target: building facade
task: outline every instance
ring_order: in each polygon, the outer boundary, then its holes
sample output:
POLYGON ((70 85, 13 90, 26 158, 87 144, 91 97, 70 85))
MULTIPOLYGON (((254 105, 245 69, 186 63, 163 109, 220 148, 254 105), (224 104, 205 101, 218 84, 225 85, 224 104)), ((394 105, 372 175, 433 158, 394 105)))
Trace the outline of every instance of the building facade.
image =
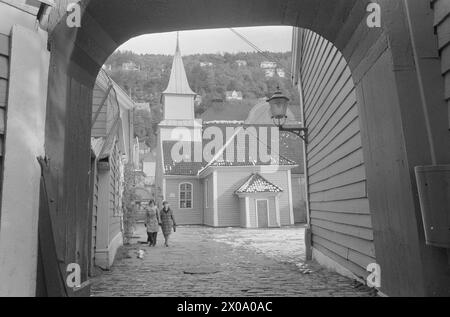
MULTIPOLYGON (((262 121, 261 117, 270 117, 268 104, 264 102, 264 108, 259 104, 254 107, 249 117, 251 121, 244 122, 221 120, 204 122, 200 119, 195 119, 191 100, 195 94, 189 87, 179 49, 178 43, 167 90, 163 93, 164 109, 164 118, 159 127, 159 148, 156 182, 161 189, 163 199, 169 202, 178 224, 199 224, 217 227, 268 227, 290 225, 305 218, 299 207, 295 210, 300 214, 295 218, 294 211, 294 199, 292 193, 292 170, 299 168, 297 161, 285 157, 297 157, 286 143, 286 138, 280 138, 277 129, 272 122, 262 121), (255 179, 261 186, 256 186, 258 192, 250 193, 252 186, 241 187, 255 179), (258 149, 259 153, 267 152, 268 160, 263 162, 254 149, 258 149), (260 198, 255 200, 253 196, 257 195, 264 196, 273 196, 267 200, 260 198), (274 138, 277 148, 268 146, 265 142, 273 142, 274 138), (259 211, 261 215, 260 222, 254 220, 259 211), (272 187, 277 189, 276 194, 269 191, 272 187), (215 145, 211 146, 210 139, 215 139, 215 145), (277 150, 282 139, 281 149, 277 150), (208 133, 214 130, 214 136, 208 133), (249 216, 253 221, 247 221, 249 216), (265 217, 271 221, 264 221, 265 217)), ((297 140, 290 143, 294 148, 300 149, 300 142, 297 140)))
POLYGON ((92 213, 91 266, 95 265, 103 269, 109 269, 113 263, 117 250, 123 243, 123 218, 122 203, 124 184, 124 165, 130 163, 135 165, 135 155, 138 155, 136 147, 137 141, 134 137, 134 117, 133 113, 135 105, 131 98, 102 70, 97 78, 93 93, 92 126, 91 138, 92 154, 91 173, 92 177, 91 184, 92 196, 91 203, 92 213))

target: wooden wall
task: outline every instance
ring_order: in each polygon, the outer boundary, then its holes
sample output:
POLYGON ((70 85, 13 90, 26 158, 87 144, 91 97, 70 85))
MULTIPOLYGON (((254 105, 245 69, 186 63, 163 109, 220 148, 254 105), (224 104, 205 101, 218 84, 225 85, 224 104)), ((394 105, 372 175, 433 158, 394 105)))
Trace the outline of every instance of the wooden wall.
POLYGON ((110 170, 109 203, 109 207, 108 213, 110 218, 109 223, 109 235, 110 241, 115 238, 117 234, 121 231, 121 218, 122 214, 121 205, 120 183, 121 179, 120 170, 120 160, 121 156, 116 143, 109 158, 110 166, 110 170))
POLYGON ((311 214, 311 224, 313 236, 312 244, 314 248, 337 262, 359 277, 367 276, 365 269, 369 263, 376 262, 370 211, 366 185, 366 177, 360 129, 360 122, 355 87, 350 69, 341 53, 333 44, 314 32, 306 30, 302 33, 303 41, 300 73, 304 97, 305 122, 309 130, 309 143, 307 147, 307 165, 309 181, 309 195, 311 214))
POLYGON ((205 188, 205 182, 207 179, 207 184, 208 188, 207 192, 205 191, 204 190, 204 195, 208 194, 208 206, 205 205, 205 200, 204 198, 203 205, 203 224, 209 226, 214 226, 214 196, 213 198, 214 193, 213 174, 209 175, 203 179, 203 188, 205 188))
POLYGON ((203 188, 199 180, 194 178, 183 178, 181 175, 181 178, 166 178, 166 193, 165 200, 169 202, 170 206, 173 211, 175 219, 177 224, 182 225, 198 225, 203 223, 203 188), (191 209, 179 209, 179 184, 184 183, 184 182, 191 183, 193 187, 193 194, 192 192, 193 198, 192 203, 193 205, 191 209))
MULTIPOLYGON (((91 136, 94 137, 105 137, 107 134, 107 115, 108 105, 110 104, 110 100, 106 100, 102 108, 99 110, 101 104, 107 92, 96 84, 94 88, 93 95, 92 116, 93 120, 98 111, 98 115, 92 127, 91 136)), ((109 95, 106 99, 110 99, 109 95)))
POLYGON ((97 160, 93 157, 91 161, 91 169, 90 174, 91 178, 92 198, 91 196, 92 221, 91 240, 90 238, 91 247, 90 254, 91 258, 90 267, 90 276, 94 276, 94 269, 93 271, 95 261, 95 257, 97 237, 97 223, 99 204, 99 178, 97 166, 97 160))
MULTIPOLYGON (((8 90, 9 68, 10 42, 10 37, 6 35, 0 33, 0 200, 1 198, 2 189, 3 181, 3 165, 4 143, 5 128, 6 118, 6 111, 8 90)), ((0 211, 0 217, 1 215, 1 209, 0 211)))
POLYGON ((438 37, 438 45, 441 56, 441 72, 445 79, 445 97, 447 101, 448 105, 449 127, 450 129, 450 1, 446 0, 432 0, 433 8, 435 13, 434 24, 438 37))

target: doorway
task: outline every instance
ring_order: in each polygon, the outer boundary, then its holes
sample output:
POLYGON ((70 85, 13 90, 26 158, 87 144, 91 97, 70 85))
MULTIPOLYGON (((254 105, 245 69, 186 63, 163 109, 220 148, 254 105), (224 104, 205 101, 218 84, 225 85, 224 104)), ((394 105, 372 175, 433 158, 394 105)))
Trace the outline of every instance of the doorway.
POLYGON ((262 200, 258 200, 256 201, 257 205, 256 207, 257 211, 257 220, 258 228, 268 228, 269 226, 268 213, 268 201, 269 200, 266 199, 262 200))

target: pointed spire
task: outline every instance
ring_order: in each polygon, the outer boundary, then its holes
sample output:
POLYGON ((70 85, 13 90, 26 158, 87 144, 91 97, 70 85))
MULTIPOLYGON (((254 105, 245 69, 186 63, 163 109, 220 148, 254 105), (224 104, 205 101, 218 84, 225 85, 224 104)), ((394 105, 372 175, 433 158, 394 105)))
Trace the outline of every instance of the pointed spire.
POLYGON ((162 94, 178 94, 197 95, 192 90, 189 85, 181 55, 179 44, 179 33, 177 32, 176 48, 172 66, 171 73, 168 85, 166 89, 162 94))

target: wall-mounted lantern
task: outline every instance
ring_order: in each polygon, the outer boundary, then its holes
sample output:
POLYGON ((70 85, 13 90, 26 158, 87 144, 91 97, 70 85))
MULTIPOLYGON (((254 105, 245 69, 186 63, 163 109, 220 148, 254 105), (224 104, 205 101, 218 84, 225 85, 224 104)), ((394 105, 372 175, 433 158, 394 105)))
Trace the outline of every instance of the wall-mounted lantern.
POLYGON ((284 126, 286 122, 287 118, 287 110, 289 99, 281 92, 278 86, 276 91, 271 98, 267 99, 267 101, 270 105, 271 113, 274 124, 278 127, 280 131, 284 131, 296 134, 298 136, 303 139, 305 143, 308 143, 307 139, 307 135, 308 129, 303 127, 288 127, 284 126))

